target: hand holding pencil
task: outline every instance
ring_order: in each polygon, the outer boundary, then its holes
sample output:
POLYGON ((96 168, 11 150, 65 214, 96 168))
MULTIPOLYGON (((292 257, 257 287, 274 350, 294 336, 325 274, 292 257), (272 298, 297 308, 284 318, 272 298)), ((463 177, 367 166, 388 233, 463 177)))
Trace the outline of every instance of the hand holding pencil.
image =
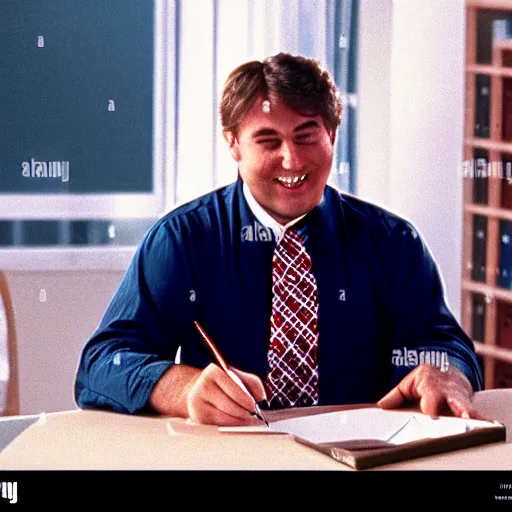
POLYGON ((255 402, 263 391, 263 385, 257 376, 236 370, 230 370, 239 377, 254 398, 245 391, 216 363, 212 363, 202 370, 197 370, 198 374, 190 383, 187 392, 187 416, 193 421, 197 423, 227 426, 240 426, 261 425, 262 421, 253 414, 255 410, 255 402))
MULTIPOLYGON (((239 386, 241 390, 245 392, 250 398, 254 400, 254 404, 252 413, 259 419, 269 426, 260 407, 260 403, 259 402, 264 400, 264 390, 263 393, 263 399, 256 399, 252 392, 248 390, 246 385, 242 381, 240 377, 233 369, 229 368, 223 357, 218 350, 213 341, 197 321, 194 322, 194 323, 205 343, 215 359, 215 361, 233 381, 233 382, 239 386)), ((256 389, 256 396, 261 396, 260 390, 262 389, 256 389)), ((243 375, 249 376, 251 375, 244 372, 239 372, 243 375)), ((254 384, 259 388, 258 381, 254 384)), ((263 388, 262 383, 260 388, 263 388)))
POLYGON ((163 374, 154 387, 149 400, 149 404, 157 413, 168 416, 188 418, 197 423, 227 426, 242 426, 261 425, 265 421, 262 413, 257 410, 257 402, 265 400, 265 390, 262 382, 258 376, 250 373, 244 372, 219 362, 217 355, 208 347, 211 353, 213 362, 205 368, 201 369, 184 364, 174 364, 163 374), (262 419, 258 419, 257 414, 261 414, 262 419))

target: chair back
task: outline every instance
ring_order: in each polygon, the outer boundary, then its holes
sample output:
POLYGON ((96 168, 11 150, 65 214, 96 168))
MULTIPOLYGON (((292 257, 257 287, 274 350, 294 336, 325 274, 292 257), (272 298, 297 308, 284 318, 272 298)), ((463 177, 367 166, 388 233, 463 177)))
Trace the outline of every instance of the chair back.
POLYGON ((14 320, 14 313, 12 301, 6 277, 0 270, 0 416, 12 416, 20 414, 19 386, 18 365, 16 339, 14 320))

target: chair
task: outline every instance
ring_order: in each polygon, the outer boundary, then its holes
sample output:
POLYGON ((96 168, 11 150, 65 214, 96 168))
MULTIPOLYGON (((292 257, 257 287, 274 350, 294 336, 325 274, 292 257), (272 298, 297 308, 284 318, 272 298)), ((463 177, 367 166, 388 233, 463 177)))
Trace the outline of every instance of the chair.
POLYGON ((507 432, 506 442, 512 442, 512 388, 499 388, 480 391, 473 394, 473 405, 475 409, 489 419, 496 420, 505 425, 507 432))
POLYGON ((0 270, 0 384, 3 397, 4 400, 0 402, 0 416, 13 416, 20 415, 19 386, 17 352, 14 319, 14 311, 7 280, 4 274, 0 270))

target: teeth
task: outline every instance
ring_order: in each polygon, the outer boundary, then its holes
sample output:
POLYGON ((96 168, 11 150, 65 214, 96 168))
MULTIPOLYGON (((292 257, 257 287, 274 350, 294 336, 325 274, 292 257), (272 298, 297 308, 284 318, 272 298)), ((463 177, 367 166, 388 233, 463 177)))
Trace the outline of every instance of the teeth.
POLYGON ((296 184, 305 180, 307 176, 308 175, 301 175, 303 176, 291 178, 293 177, 279 177, 276 179, 282 183, 290 185, 296 184))

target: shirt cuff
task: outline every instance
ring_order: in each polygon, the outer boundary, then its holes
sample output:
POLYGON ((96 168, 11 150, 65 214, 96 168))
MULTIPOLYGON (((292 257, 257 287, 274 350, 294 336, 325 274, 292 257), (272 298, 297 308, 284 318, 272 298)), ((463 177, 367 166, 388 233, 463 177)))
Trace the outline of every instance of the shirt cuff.
POLYGON ((455 356, 451 355, 449 357, 449 366, 453 366, 462 372, 468 379, 471 384, 473 391, 478 391, 482 389, 482 386, 478 383, 474 373, 470 366, 464 361, 455 356))

